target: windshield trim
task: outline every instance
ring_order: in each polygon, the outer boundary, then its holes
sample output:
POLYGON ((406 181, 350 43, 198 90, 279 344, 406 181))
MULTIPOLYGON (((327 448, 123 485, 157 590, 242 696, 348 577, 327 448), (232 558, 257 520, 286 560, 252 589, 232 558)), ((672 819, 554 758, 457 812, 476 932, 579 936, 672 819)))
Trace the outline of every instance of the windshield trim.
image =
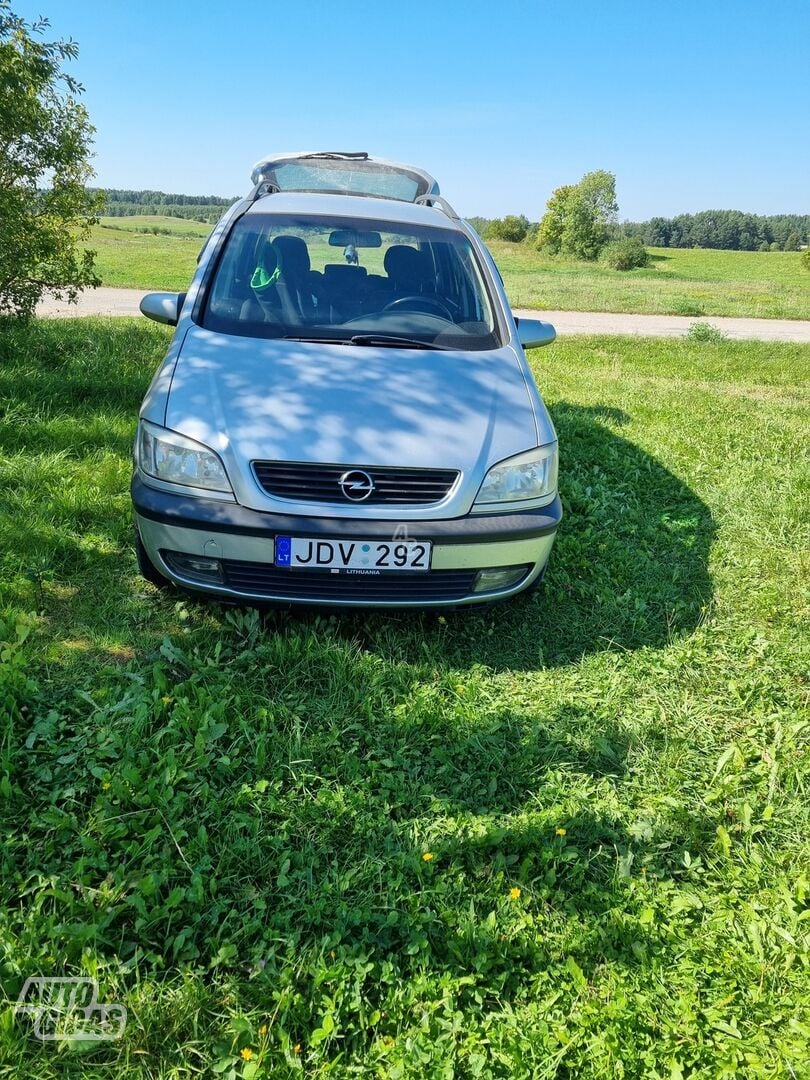
MULTIPOLYGON (((362 217, 363 228, 385 232, 400 230, 406 232, 410 229, 461 238, 468 246, 492 315, 492 344, 484 349, 472 347, 475 352, 496 351, 509 344, 512 336, 500 296, 496 287, 490 266, 480 250, 478 237, 473 231, 459 226, 448 219, 447 224, 418 223, 389 218, 374 219, 362 217)), ((251 216, 284 222, 293 218, 317 225, 328 225, 333 228, 340 227, 342 223, 355 224, 360 220, 349 214, 331 214, 298 212, 282 213, 261 209, 254 203, 245 205, 244 209, 236 215, 224 231, 203 270, 193 309, 190 315, 191 322, 203 329, 212 329, 205 324, 212 286, 216 278, 232 235, 245 215, 252 210, 251 216)), ((247 334, 242 336, 264 336, 247 334)))

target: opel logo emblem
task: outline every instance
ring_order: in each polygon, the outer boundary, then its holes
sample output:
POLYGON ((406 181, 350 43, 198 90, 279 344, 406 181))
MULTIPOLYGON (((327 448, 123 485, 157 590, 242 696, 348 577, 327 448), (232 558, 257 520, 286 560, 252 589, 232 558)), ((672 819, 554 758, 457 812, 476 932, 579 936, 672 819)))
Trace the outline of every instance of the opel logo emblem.
POLYGON ((375 489, 374 481, 369 474, 361 470, 350 470, 343 474, 338 481, 343 495, 348 499, 354 501, 362 501, 368 498, 375 489))

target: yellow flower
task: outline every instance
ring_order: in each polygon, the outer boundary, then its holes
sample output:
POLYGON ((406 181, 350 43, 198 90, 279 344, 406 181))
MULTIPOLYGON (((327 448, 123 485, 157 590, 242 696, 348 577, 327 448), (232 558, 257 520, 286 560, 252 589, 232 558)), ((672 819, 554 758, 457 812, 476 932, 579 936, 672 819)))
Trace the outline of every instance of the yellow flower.
POLYGON ((520 898, 521 894, 521 889, 518 887, 511 887, 509 894, 511 899, 516 900, 520 898))
POLYGON ((110 781, 106 780, 102 782, 102 789, 106 791, 110 789, 111 785, 110 781))
POLYGON ((561 827, 555 828, 555 835, 559 837, 565 837, 567 829, 561 827))
POLYGON ((429 862, 434 860, 434 854, 431 852, 424 852, 421 859, 425 862, 429 862))
POLYGON ((268 1031, 268 1027, 265 1023, 259 1027, 258 1032, 260 1036, 266 1035, 268 1031))
POLYGON ((301 1045, 300 1043, 296 1043, 292 1048, 292 1052, 297 1055, 300 1054, 301 1050, 301 1045))
POLYGON ((240 1054, 244 1061, 251 1061, 254 1055, 252 1049, 246 1047, 241 1050, 240 1054))
POLYGON ((445 616, 439 615, 438 620, 439 624, 444 625, 445 625, 447 621, 445 616))

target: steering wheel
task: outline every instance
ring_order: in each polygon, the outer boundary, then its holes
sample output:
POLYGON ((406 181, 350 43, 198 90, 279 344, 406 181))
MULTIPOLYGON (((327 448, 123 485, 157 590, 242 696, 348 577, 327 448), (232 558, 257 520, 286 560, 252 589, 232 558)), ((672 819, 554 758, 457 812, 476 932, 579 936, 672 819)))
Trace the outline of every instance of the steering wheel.
POLYGON ((409 305, 407 310, 431 312, 437 312, 449 321, 453 321, 452 313, 443 302, 431 297, 418 295, 408 295, 397 299, 384 306, 383 311, 388 311, 398 308, 406 309, 404 305, 409 305))

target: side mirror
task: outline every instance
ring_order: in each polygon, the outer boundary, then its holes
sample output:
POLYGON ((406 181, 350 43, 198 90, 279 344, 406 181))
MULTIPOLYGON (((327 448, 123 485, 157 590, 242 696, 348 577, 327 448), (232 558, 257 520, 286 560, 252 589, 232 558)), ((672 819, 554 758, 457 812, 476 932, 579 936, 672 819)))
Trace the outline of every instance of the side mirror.
POLYGON ((524 349, 544 346, 552 343, 556 337, 556 331, 552 324, 536 319, 515 317, 515 322, 517 326, 519 340, 524 349))
POLYGON ((155 292, 146 294, 141 300, 139 306, 141 313, 145 316, 157 322, 176 327, 187 293, 155 292))

